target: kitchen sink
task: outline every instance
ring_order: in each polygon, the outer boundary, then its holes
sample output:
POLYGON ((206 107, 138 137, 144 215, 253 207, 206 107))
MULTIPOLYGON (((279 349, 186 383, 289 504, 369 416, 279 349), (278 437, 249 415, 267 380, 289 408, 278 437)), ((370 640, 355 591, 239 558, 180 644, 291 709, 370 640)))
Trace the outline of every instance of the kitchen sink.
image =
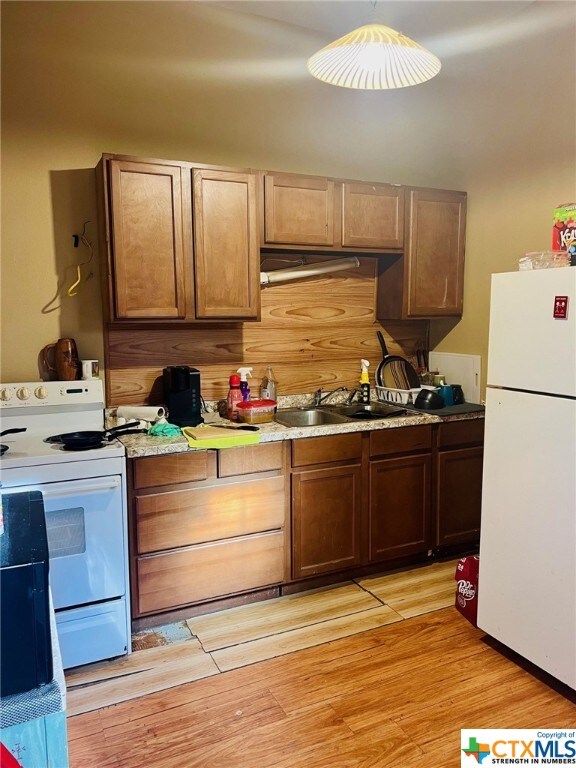
POLYGON ((384 404, 374 403, 368 404, 354 404, 343 406, 330 406, 330 411, 354 420, 369 420, 380 419, 399 416, 406 414, 406 409, 384 404))
POLYGON ((285 426, 292 427, 318 426, 320 425, 345 423, 350 420, 345 416, 324 408, 312 408, 306 409, 294 408, 278 410, 275 417, 275 421, 285 426))
POLYGON ((281 409, 277 411, 275 421, 283 425, 293 427, 318 426, 328 424, 346 423, 352 421, 372 420, 400 416, 406 413, 405 409, 383 404, 372 403, 368 405, 357 404, 336 406, 322 406, 318 407, 281 409))

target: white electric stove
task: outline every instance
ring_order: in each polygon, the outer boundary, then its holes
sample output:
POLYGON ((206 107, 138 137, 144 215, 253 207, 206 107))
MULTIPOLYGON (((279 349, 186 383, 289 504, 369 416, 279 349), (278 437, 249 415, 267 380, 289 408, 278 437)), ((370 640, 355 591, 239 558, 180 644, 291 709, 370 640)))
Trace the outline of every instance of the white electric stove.
POLYGON ((0 483, 3 493, 37 489, 43 493, 50 559, 50 584, 55 608, 60 645, 65 669, 131 652, 127 537, 126 471, 124 446, 119 442, 103 440, 102 445, 86 450, 67 450, 60 444, 45 442, 46 438, 62 433, 86 430, 104 430, 104 400, 102 382, 98 380, 67 382, 33 382, 0 384, 0 431, 25 427, 25 432, 0 436, 0 444, 8 447, 0 457, 0 483))

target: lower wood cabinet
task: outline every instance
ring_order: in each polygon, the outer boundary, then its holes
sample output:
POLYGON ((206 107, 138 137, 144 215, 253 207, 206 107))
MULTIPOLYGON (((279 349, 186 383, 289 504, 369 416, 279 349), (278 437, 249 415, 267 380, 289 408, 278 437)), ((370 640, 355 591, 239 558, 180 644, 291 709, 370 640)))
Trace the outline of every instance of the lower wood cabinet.
POLYGON ((140 618, 292 582, 355 570, 381 563, 384 570, 412 558, 425 558, 435 551, 456 552, 474 547, 479 540, 484 419, 466 420, 310 438, 229 449, 131 460, 130 537, 133 618, 140 618))
POLYGON ((430 480, 431 474, 431 454, 411 456, 374 461, 370 465, 369 549, 369 557, 371 562, 383 561, 425 552, 430 548, 431 532, 430 480))
POLYGON ((370 458, 368 548, 369 562, 382 562, 419 554, 426 554, 430 548, 432 531, 431 516, 431 481, 433 430, 432 425, 419 425, 411 427, 376 431, 369 434, 370 458))
POLYGON ((384 568, 412 557, 427 558, 436 550, 461 551, 475 546, 479 540, 484 419, 472 419, 435 424, 377 430, 367 433, 345 434, 292 441, 292 579, 296 580, 382 563, 384 568))
POLYGON ((439 425, 437 439, 436 466, 434 482, 434 504, 436 520, 436 545, 441 549, 457 546, 473 547, 478 545, 480 533, 483 461, 483 441, 484 419, 454 422, 439 425))
POLYGON ((360 564, 362 553, 361 533, 362 529, 363 498, 362 481, 362 456, 363 434, 353 433, 296 440, 292 442, 292 578, 297 579, 346 569, 360 564))
POLYGON ((283 581, 284 539, 282 530, 174 550, 170 552, 139 558, 137 564, 138 592, 138 606, 140 614, 155 613, 227 595, 255 589, 268 585, 277 584, 283 581))
POLYGON ((352 567, 360 563, 361 551, 362 475, 360 464, 329 469, 318 469, 294 473, 292 477, 292 515, 293 561, 292 574, 295 579, 352 567))
POLYGON ((135 503, 138 555, 206 542, 282 528, 284 523, 284 478, 280 476, 255 481, 195 488, 135 496, 135 503))
POLYGON ((285 444, 269 444, 218 451, 198 452, 136 459, 131 462, 130 535, 132 614, 138 618, 280 584, 286 580, 287 555, 286 512, 285 444))
POLYGON ((293 442, 292 475, 292 578, 296 579, 343 570, 375 562, 382 562, 428 551, 432 531, 430 502, 432 426, 413 427, 306 439, 293 442))

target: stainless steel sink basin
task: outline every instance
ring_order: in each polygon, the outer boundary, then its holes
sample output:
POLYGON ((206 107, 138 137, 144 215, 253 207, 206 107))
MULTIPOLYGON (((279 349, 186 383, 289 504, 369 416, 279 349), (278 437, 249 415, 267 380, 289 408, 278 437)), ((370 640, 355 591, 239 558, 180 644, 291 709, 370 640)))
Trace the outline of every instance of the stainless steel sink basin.
POLYGON ((357 420, 369 420, 380 419, 399 416, 406 413, 405 409, 390 405, 375 403, 365 404, 353 404, 345 406, 336 406, 329 408, 333 412, 345 416, 350 419, 357 420))
POLYGON ((319 426, 319 425, 345 423, 352 421, 374 420, 403 415, 407 412, 404 409, 382 404, 372 403, 368 405, 354 404, 347 406, 323 406, 316 408, 294 408, 277 410, 275 421, 285 426, 292 427, 319 426))
POLYGON ((275 417, 276 422, 289 427, 320 426, 318 425, 345 423, 350 420, 344 416, 327 409, 317 408, 305 409, 293 408, 278 410, 275 417))

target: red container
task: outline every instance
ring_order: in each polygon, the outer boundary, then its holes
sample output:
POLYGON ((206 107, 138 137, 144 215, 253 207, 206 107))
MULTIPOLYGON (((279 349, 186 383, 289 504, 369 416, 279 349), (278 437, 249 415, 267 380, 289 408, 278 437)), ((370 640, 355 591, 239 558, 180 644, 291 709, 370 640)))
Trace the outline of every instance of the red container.
POLYGON ((270 422, 274 420, 275 415, 277 408, 277 402, 266 399, 257 399, 238 403, 236 407, 239 421, 251 424, 256 424, 270 422))
POLYGON ((458 561, 456 569, 455 577, 457 584, 455 600, 455 607, 475 628, 477 626, 478 591, 479 569, 479 556, 471 556, 462 558, 458 561))

